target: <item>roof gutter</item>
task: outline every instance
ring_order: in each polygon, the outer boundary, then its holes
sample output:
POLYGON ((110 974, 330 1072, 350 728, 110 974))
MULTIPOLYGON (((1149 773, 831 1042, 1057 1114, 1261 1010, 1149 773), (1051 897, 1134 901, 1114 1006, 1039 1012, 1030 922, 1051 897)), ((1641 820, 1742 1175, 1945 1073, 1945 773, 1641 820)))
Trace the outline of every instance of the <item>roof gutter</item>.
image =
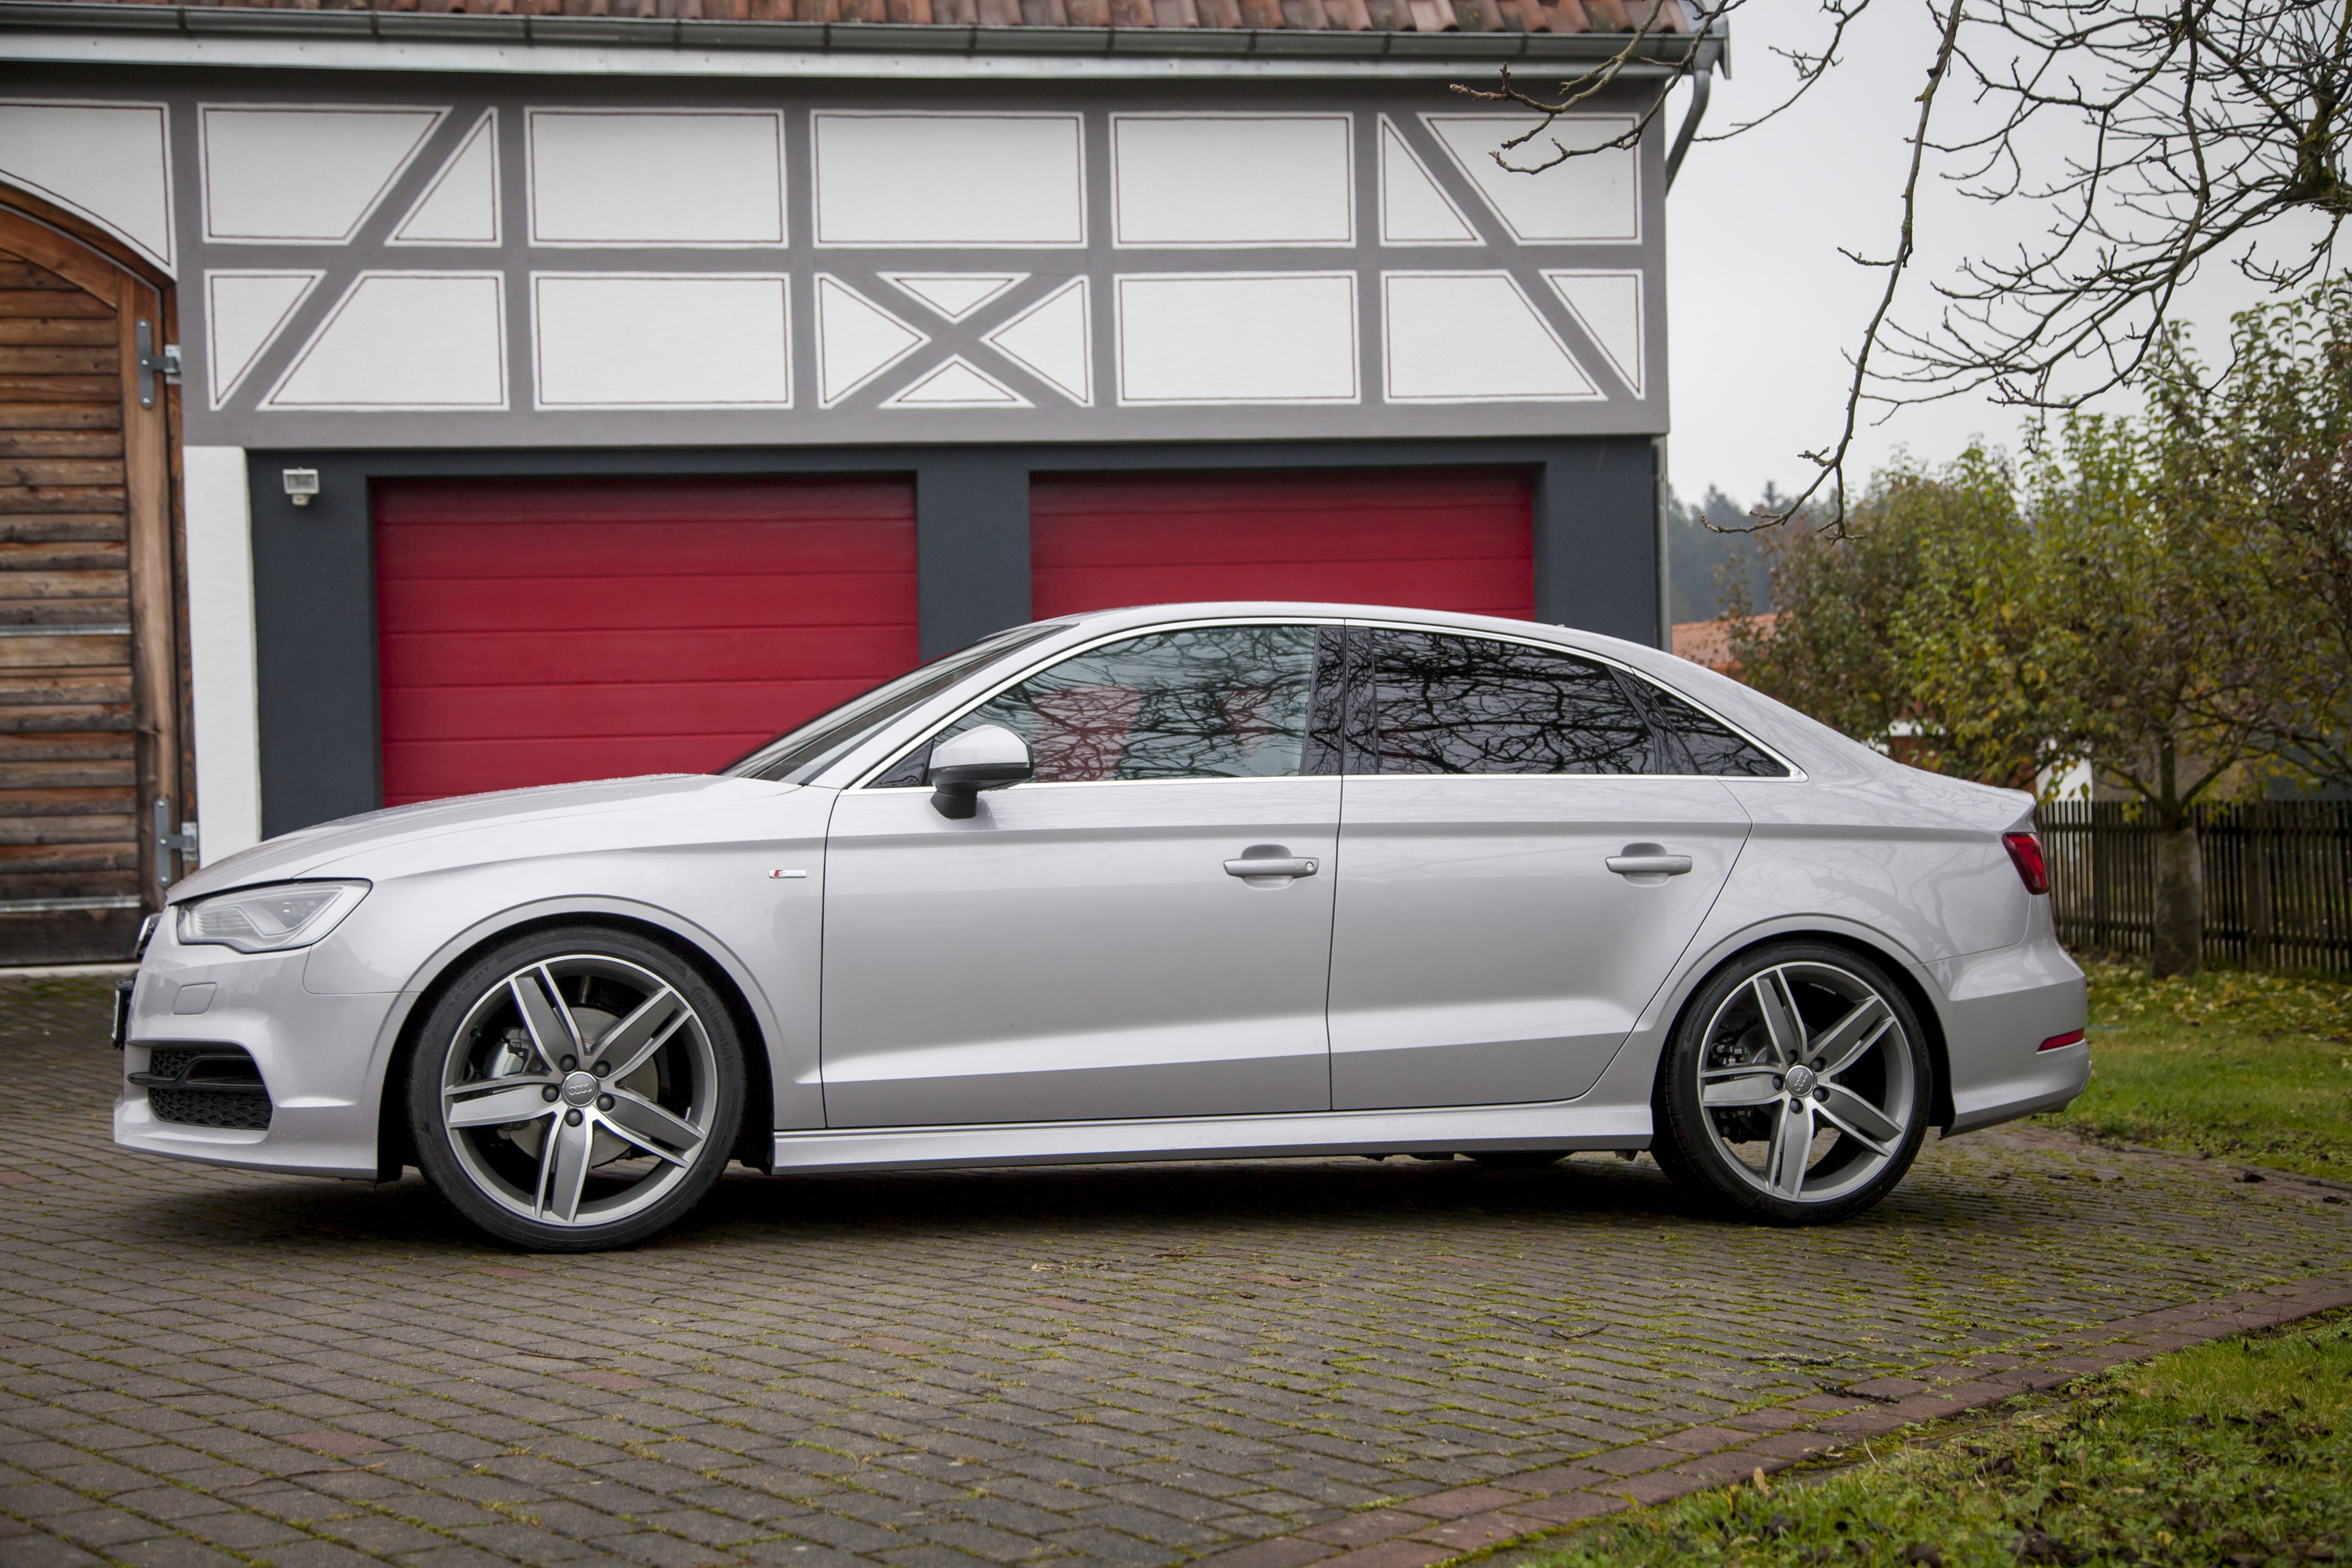
MULTIPOLYGON (((1103 68, 1134 61, 1141 74, 1190 74, 1184 65, 1275 67, 1265 74, 1427 74, 1530 63, 1585 67, 1617 58, 1628 44, 1625 35, 942 26, 737 21, 76 3, 72 0, 0 0, 0 58, 117 63, 218 63, 364 68, 579 70, 617 74, 819 75, 1102 74, 1103 68), (1062 61, 1092 68, 1056 70, 1062 61), (971 71, 982 60, 997 68, 971 71)), ((1656 76, 1683 70, 1707 37, 1659 34, 1640 41, 1631 74, 1656 76)))
POLYGON ((1669 194, 1710 103, 1712 77, 1718 68, 1728 74, 1728 41, 1719 16, 1709 17, 1697 38, 1697 47, 1690 67, 1694 95, 1669 151, 1664 166, 1664 184, 1669 194))

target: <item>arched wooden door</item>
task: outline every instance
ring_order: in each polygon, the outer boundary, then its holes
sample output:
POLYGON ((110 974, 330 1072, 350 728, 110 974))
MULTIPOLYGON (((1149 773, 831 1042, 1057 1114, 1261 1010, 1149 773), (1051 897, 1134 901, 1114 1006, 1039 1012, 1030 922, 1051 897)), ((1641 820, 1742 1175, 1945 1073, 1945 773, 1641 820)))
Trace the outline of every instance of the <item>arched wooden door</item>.
POLYGON ((168 298, 154 282, 26 202, 0 192, 0 964, 122 959, 179 858, 158 851, 156 802, 173 827, 181 822, 184 768, 169 434, 172 392, 161 373, 141 367, 142 342, 156 357, 169 336, 168 298))

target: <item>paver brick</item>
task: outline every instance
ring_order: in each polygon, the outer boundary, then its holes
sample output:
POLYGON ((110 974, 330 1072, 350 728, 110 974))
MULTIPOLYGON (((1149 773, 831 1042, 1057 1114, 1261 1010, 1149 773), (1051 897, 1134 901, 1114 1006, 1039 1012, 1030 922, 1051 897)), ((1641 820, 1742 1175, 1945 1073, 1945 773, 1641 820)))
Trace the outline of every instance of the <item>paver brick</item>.
POLYGON ((6 1559, 11 1568, 82 1568, 101 1563, 103 1560, 89 1552, 41 1531, 10 1537, 6 1559))
POLYGON ((1607 1484, 1607 1489, 1634 1503, 1653 1505, 1675 1500, 1717 1484, 1717 1479, 1683 1473, 1677 1469, 1646 1472, 1607 1484))
POLYGON ((1647 1445, 1635 1445, 1609 1450, 1589 1457, 1584 1462, 1589 1467, 1611 1475, 1621 1477, 1659 1468, 1685 1458, 1686 1455, 1667 1447, 1647 1445))
POLYGON ((1333 1555, 1333 1549, 1318 1541, 1292 1537, 1285 1537, 1251 1543, 1195 1560, 1201 1568, 1303 1568, 1307 1564, 1333 1555))
POLYGON ((1627 1505, 1623 1499, 1597 1492, 1579 1490, 1530 1500, 1515 1507, 1512 1511, 1518 1516, 1552 1524, 1568 1524, 1621 1510, 1627 1505))
POLYGON ((1751 1441, 1738 1450, 1741 1454, 1790 1460, 1808 1458, 1840 1446, 1837 1438, 1830 1434, 1815 1432, 1781 1432, 1751 1441))
POLYGON ((1466 1552, 1537 1534, 1548 1528, 1544 1521, 1498 1510, 1448 1520, 1414 1531, 1411 1539, 1452 1547, 1456 1552, 1466 1552))
POLYGON ((1328 1560, 1329 1568, 1421 1568, 1455 1554, 1455 1548, 1405 1539, 1399 1539, 1360 1549, 1328 1560))

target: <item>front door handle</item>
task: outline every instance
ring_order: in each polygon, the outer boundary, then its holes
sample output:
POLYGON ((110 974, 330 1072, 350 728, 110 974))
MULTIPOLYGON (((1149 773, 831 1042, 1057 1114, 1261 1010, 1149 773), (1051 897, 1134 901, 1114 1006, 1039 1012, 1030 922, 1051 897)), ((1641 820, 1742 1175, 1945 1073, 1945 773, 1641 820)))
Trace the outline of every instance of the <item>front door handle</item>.
POLYGON ((1609 871, 1624 876, 1677 876, 1689 873, 1694 868, 1692 857, 1669 853, 1660 844, 1628 844, 1620 854, 1608 857, 1605 863, 1609 871))
POLYGON ((1269 878, 1301 878, 1316 875, 1319 865, 1315 859, 1299 858, 1244 858, 1224 860, 1223 867, 1229 876, 1244 879, 1269 878))

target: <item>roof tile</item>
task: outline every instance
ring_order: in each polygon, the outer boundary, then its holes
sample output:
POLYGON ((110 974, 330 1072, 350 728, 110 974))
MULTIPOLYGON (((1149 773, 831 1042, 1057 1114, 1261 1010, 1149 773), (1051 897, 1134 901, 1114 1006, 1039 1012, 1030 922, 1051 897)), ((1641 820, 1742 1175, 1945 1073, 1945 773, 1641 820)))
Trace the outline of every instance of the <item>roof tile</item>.
MULTIPOLYGON (((1653 32, 1685 35, 1692 32, 1692 0, 181 0, 192 7, 232 6, 297 10, 374 10, 408 13, 814 23, 888 24, 917 26, 1067 27, 1457 32, 1633 33, 1654 14, 1653 32)), ((72 4, 106 5, 117 0, 68 0, 72 4)))

